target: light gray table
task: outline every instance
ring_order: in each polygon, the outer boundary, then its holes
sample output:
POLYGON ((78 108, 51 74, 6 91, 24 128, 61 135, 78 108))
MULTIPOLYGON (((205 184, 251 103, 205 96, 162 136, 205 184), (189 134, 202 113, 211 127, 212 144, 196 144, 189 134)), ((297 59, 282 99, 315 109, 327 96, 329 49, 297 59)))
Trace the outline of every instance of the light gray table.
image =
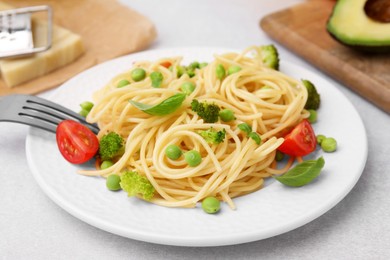
MULTIPOLYGON (((108 233, 91 226, 70 215, 48 198, 41 190, 31 175, 25 156, 25 138, 29 127, 5 123, 0 124, 0 252, 0 259, 388 259, 390 255, 390 200, 388 195, 390 190, 390 116, 385 113, 342 85, 329 78, 327 79, 343 92, 354 105, 361 116, 368 134, 369 152, 367 164, 359 181, 350 193, 339 204, 319 218, 297 229, 275 237, 255 242, 240 245, 208 248, 190 248, 158 245, 132 240, 108 233)), ((156 25, 159 37, 150 49, 203 46, 222 47, 241 49, 253 44, 260 44, 273 42, 260 29, 258 25, 261 17, 268 13, 301 2, 297 0, 227 0, 223 1, 211 0, 190 1, 186 0, 167 0, 163 1, 141 0, 121 0, 126 4, 150 18, 156 25)), ((326 78, 327 76, 281 46, 277 44, 282 58, 312 70, 326 78)), ((52 91, 40 94, 46 98, 52 91)))

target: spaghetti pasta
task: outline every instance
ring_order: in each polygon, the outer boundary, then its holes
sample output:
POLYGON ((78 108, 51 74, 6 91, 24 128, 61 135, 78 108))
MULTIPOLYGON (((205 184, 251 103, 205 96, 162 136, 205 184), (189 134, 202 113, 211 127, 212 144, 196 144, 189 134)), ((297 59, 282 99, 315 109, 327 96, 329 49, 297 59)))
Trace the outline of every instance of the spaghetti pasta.
POLYGON ((149 77, 137 82, 131 79, 129 71, 117 75, 108 84, 93 95, 94 106, 86 119, 90 122, 97 122, 101 130, 98 135, 98 139, 108 132, 116 132, 125 139, 125 151, 110 168, 78 172, 85 175, 106 177, 114 173, 119 174, 126 170, 134 170, 147 178, 157 191, 150 202, 169 207, 194 207, 196 203, 208 196, 214 196, 235 208, 233 198, 257 191, 263 186, 265 178, 285 172, 289 166, 278 170, 275 165, 275 157, 276 151, 283 141, 282 135, 309 115, 304 108, 308 93, 301 82, 264 65, 259 55, 259 48, 254 46, 248 48, 241 53, 226 53, 214 56, 214 60, 204 67, 196 69, 192 77, 186 74, 180 74, 181 57, 165 58, 153 62, 145 61, 135 63, 134 67, 143 68, 147 74, 157 71, 163 75, 160 88, 153 87, 149 77), (128 101, 132 100, 146 104, 156 104, 180 92, 180 86, 185 82, 192 82, 196 86, 193 92, 188 95, 180 108, 171 114, 160 116, 151 115, 139 110, 128 101), (222 109, 233 110, 235 119, 229 122, 218 121, 214 123, 207 123, 190 108, 193 99, 218 105, 222 109), (182 156, 176 160, 169 159, 164 152, 167 147, 172 144, 178 145, 183 151, 195 150, 199 152, 202 158, 201 164, 191 168, 182 156), (211 128, 218 130, 224 130, 226 134, 224 141, 218 144, 209 144, 198 132, 211 128), (258 144, 236 126, 241 123, 247 123, 263 140, 258 144), (216 68, 220 65, 227 68, 233 65, 241 67, 239 71, 220 79, 216 74, 216 68), (124 78, 131 83, 119 89, 116 85, 124 78), (161 64, 171 63, 171 68, 167 68, 161 64))

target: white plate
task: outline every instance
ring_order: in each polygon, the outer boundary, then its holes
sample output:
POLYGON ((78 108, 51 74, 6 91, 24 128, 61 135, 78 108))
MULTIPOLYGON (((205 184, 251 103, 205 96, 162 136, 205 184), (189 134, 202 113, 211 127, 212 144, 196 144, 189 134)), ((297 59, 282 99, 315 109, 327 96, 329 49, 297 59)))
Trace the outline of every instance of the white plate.
MULTIPOLYGON (((268 238, 297 228, 322 215, 344 198, 357 182, 363 170, 367 156, 367 140, 365 130, 359 115, 349 101, 334 87, 321 77, 309 71, 286 62, 282 62, 280 70, 298 79, 309 79, 316 84, 322 99, 322 105, 318 112, 319 121, 314 125, 316 133, 334 137, 339 143, 338 150, 333 153, 316 152, 315 157, 323 155, 326 162, 324 169, 319 178, 309 185, 299 188, 289 188, 277 182, 272 182, 260 191, 235 199, 237 210, 232 210, 223 204, 220 214, 211 215, 206 214, 198 207, 194 209, 186 209, 166 208, 144 202, 134 198, 128 198, 124 192, 113 192, 106 190, 104 178, 80 176, 76 173, 78 166, 71 165, 62 158, 56 146, 55 135, 38 129, 30 129, 26 142, 28 163, 36 180, 47 195, 60 206, 76 217, 94 226, 112 233, 138 240, 162 244, 185 246, 215 246, 236 244, 268 238)), ((183 48, 141 52, 109 61, 88 70, 68 81, 55 92, 51 99, 76 111, 82 101, 90 100, 93 91, 102 87, 115 75, 130 68, 134 60, 155 60, 159 58, 179 55, 184 57, 184 62, 211 60, 214 53, 222 53, 227 50, 206 48, 183 48)))

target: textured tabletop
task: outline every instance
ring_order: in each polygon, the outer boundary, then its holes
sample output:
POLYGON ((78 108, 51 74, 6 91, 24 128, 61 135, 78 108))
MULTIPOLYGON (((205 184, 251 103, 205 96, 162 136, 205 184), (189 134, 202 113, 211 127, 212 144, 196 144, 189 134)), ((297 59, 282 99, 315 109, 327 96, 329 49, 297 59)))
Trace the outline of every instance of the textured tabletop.
MULTIPOLYGON (((327 79, 349 99, 360 115, 365 126, 368 138, 368 161, 360 179, 348 195, 332 209, 310 223, 289 232, 263 240, 239 245, 201 248, 167 246, 138 241, 111 234, 94 227, 74 217, 57 205, 42 191, 33 177, 27 163, 25 152, 25 142, 29 127, 8 123, 0 123, 0 259, 388 259, 390 255, 390 202, 388 195, 390 183, 390 116, 350 90, 321 72, 279 44, 275 43, 282 58, 311 70, 327 79)), ((297 0, 279 0, 275 1, 263 0, 200 0, 196 1, 182 0, 155 1, 151 0, 122 0, 121 2, 150 18, 157 28, 158 36, 150 49, 157 49, 177 47, 217 47, 241 49, 253 44, 274 43, 259 27, 259 19, 267 14, 301 2, 297 0)), ((43 98, 50 96, 53 91, 40 94, 43 98)))

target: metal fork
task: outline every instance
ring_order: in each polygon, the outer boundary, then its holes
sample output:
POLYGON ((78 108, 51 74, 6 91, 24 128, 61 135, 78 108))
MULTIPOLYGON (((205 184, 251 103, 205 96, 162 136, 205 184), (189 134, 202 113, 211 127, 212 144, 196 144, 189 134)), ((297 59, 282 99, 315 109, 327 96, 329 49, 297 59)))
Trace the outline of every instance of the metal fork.
POLYGON ((79 122, 86 126, 96 134, 99 132, 98 126, 87 122, 84 117, 73 111, 60 105, 42 98, 36 97, 36 96, 16 94, 3 97, 0 98, 0 122, 12 122, 25 124, 55 133, 57 125, 62 121, 67 119, 71 119, 79 122))

